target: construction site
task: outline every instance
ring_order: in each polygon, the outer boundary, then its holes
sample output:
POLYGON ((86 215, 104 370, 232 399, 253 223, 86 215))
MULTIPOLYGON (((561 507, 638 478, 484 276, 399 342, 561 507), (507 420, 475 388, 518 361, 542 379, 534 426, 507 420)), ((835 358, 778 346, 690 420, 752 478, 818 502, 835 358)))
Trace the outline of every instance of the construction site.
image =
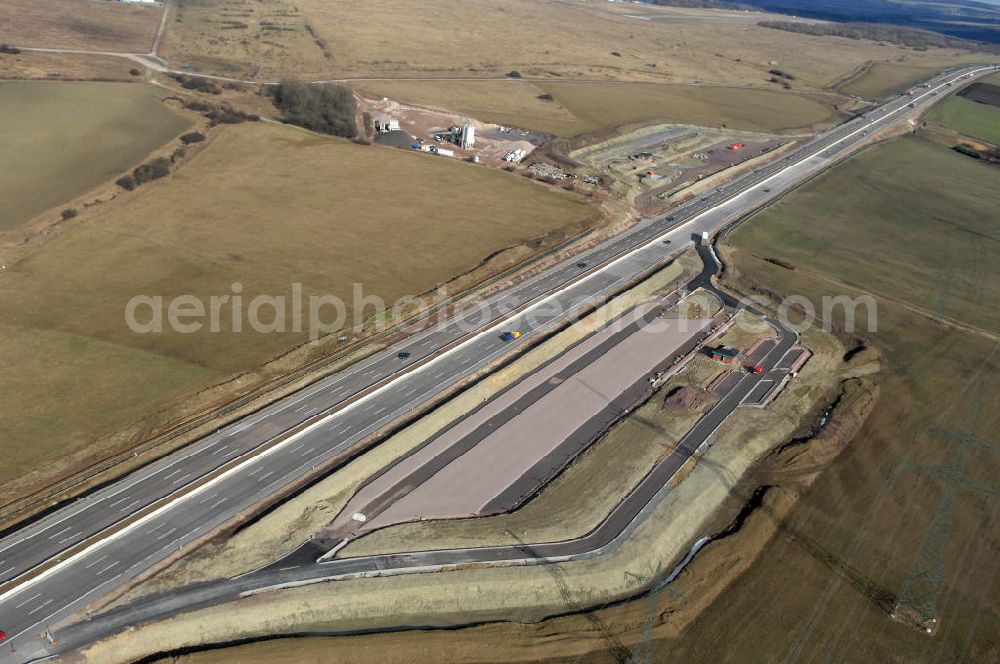
POLYGON ((371 139, 377 144, 422 152, 430 155, 454 158, 498 167, 517 165, 529 155, 545 140, 545 136, 522 129, 487 123, 449 111, 399 103, 385 98, 375 100, 359 97, 361 111, 366 118, 365 126, 371 125, 371 139))
POLYGON ((793 136, 782 136, 686 125, 653 125, 608 140, 576 150, 569 155, 583 165, 582 172, 593 178, 604 176, 614 180, 621 196, 631 201, 637 212, 645 217, 662 213, 678 201, 710 187, 746 167, 759 162, 765 162, 793 147, 801 139, 793 136))

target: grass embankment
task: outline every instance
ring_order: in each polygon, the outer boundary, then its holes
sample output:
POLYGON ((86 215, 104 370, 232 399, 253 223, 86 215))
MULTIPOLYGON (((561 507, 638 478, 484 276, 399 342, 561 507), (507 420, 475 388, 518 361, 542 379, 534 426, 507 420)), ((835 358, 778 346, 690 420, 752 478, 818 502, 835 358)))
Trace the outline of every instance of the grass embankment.
POLYGON ((0 232, 12 230, 44 211, 72 200, 106 181, 114 179, 143 160, 146 155, 189 127, 192 121, 168 109, 156 99, 163 92, 149 85, 127 85, 115 83, 18 81, 0 83, 0 142, 4 146, 0 158, 0 232))
POLYGON ((838 91, 871 100, 879 100, 905 90, 930 78, 943 67, 939 67, 883 62, 875 62, 860 75, 839 86, 838 91))
MULTIPOLYGON (((444 429, 448 425, 599 328, 601 324, 662 292, 677 288, 696 271, 698 260, 694 255, 685 254, 668 267, 613 300, 590 316, 578 322, 453 398, 430 413, 240 532, 223 542, 210 544, 188 556, 130 593, 134 597, 176 586, 212 578, 229 577, 254 569, 293 550, 314 533, 330 524, 362 481, 444 429)), ((607 481, 601 488, 613 489, 613 483, 607 481)))
MULTIPOLYGON (((818 353, 791 386, 766 409, 746 409, 719 429, 715 445, 618 549, 593 559, 537 567, 484 569, 473 567, 454 572, 353 580, 271 592, 231 604, 195 612, 119 635, 86 650, 83 661, 103 662, 134 661, 149 653, 177 648, 193 643, 240 639, 253 635, 311 631, 368 630, 400 625, 448 626, 506 618, 532 624, 553 613, 571 612, 641 591, 658 567, 679 558, 692 540, 706 533, 711 513, 724 501, 737 480, 761 453, 792 436, 804 416, 828 397, 840 370, 843 347, 827 335, 816 334, 806 340, 818 353)), ((529 626, 515 623, 448 632, 460 644, 464 661, 553 660, 611 648, 616 662, 628 659, 629 651, 643 635, 643 614, 649 603, 643 600, 622 606, 639 608, 616 614, 611 625, 601 615, 576 616, 529 626)), ((722 567, 688 573, 674 605, 658 609, 653 624, 662 629, 663 614, 686 620, 713 597, 733 574, 749 562, 746 546, 742 554, 722 567)), ((409 647, 391 636, 392 651, 380 651, 384 661, 410 661, 427 647, 419 633, 410 633, 409 647)), ((343 647, 353 661, 369 661, 363 647, 354 650, 353 638, 326 641, 328 646, 343 647)), ((238 657, 253 658, 269 651, 267 644, 240 648, 238 657)), ((297 640, 285 644, 296 649, 297 640)))
POLYGON ((878 303, 877 332, 865 334, 880 352, 887 370, 881 380, 881 396, 863 429, 799 504, 763 556, 678 641, 662 643, 672 660, 709 657, 717 661, 790 659, 837 651, 839 659, 896 661, 939 657, 963 662, 989 658, 1000 621, 989 600, 1000 588, 996 573, 995 507, 972 484, 995 488, 1000 462, 993 433, 1000 425, 1000 413, 988 403, 998 391, 1000 304, 997 227, 1000 222, 1000 171, 919 139, 908 138, 869 150, 809 184, 752 220, 732 236, 732 256, 745 279, 785 294, 803 294, 815 301, 822 295, 874 293, 878 303), (943 556, 939 591, 930 597, 937 609, 938 629, 933 638, 889 618, 888 613, 902 588, 918 551, 923 543, 943 556), (969 448, 967 461, 955 470, 956 486, 949 486, 950 464, 961 457, 961 443, 946 432, 978 437, 984 446, 969 448), (942 512, 944 491, 958 490, 954 513, 942 512), (926 535, 936 513, 942 517, 943 537, 926 535), (795 266, 789 271, 761 259, 774 256, 795 266), (708 636, 725 632, 725 640, 708 636))
MULTIPOLYGON (((592 661, 622 660, 617 644, 631 645, 641 638, 651 614, 654 657, 673 660, 754 661, 816 658, 835 651, 840 659, 895 661, 929 657, 970 661, 990 659, 999 618, 989 599, 998 593, 995 539, 988 534, 997 517, 991 499, 972 490, 972 482, 996 489, 998 457, 991 436, 1000 422, 988 399, 998 391, 996 340, 930 319, 922 310, 951 312, 966 322, 1000 333, 990 311, 997 307, 996 268, 1000 177, 996 169, 912 137, 870 149, 798 190, 742 227, 731 238, 730 257, 744 278, 770 291, 811 296, 858 292, 841 286, 849 281, 878 294, 878 332, 868 335, 882 354, 881 395, 864 427, 794 508, 788 520, 781 518, 781 493, 769 497, 735 537, 706 549, 669 592, 581 616, 554 619, 529 626, 494 624, 466 630, 271 642, 191 656, 185 663, 208 664, 225 652, 234 657, 269 656, 278 646, 303 648, 300 652, 350 652, 356 662, 394 661, 414 652, 452 653, 468 661, 493 661, 509 652, 526 659, 568 659, 585 652, 592 661), (887 617, 947 485, 917 472, 920 465, 944 467, 956 456, 956 440, 935 434, 931 426, 976 435, 986 447, 972 449, 965 469, 972 478, 959 493, 945 543, 931 539, 945 554, 938 604, 939 632, 932 638, 887 617), (718 596, 711 580, 746 564, 746 548, 777 528, 781 530, 747 572, 718 596), (691 626, 684 602, 706 602, 719 597, 691 626), (795 266, 793 271, 763 260, 777 257, 795 266), (714 554, 728 549, 735 553, 712 563, 714 554)), ((807 446, 787 449, 787 473, 810 451, 807 446)), ((650 569, 624 564, 623 568, 649 575, 650 569)))
MULTIPOLYGON (((231 127, 170 178, 147 185, 113 205, 95 210, 6 269, 0 282, 0 307, 4 312, 0 362, 12 370, 0 388, 3 407, 0 450, 7 461, 0 475, 8 492, 60 468, 60 461, 71 455, 92 456, 98 450, 87 446, 99 437, 132 427, 124 438, 139 436, 184 411, 180 401, 210 384, 241 375, 240 389, 289 369, 336 344, 314 347, 261 371, 261 365, 308 341, 308 323, 298 332, 292 329, 290 301, 285 304, 286 332, 263 334, 252 331, 247 318, 250 299, 261 293, 290 298, 292 283, 301 283, 303 295, 332 293, 351 305, 353 283, 390 304, 403 295, 421 293, 471 269, 497 250, 515 247, 475 273, 478 278, 508 267, 594 222, 595 210, 577 198, 481 167, 394 150, 360 146, 280 126, 252 124, 231 127), (174 296, 191 293, 208 304, 210 295, 232 295, 232 283, 242 283, 242 333, 231 326, 232 301, 221 308, 219 332, 211 332, 206 318, 202 330, 191 335, 172 331, 164 311, 164 333, 137 334, 125 326, 125 305, 134 295, 163 295, 165 308, 174 296)), ((126 444, 118 438, 100 443, 105 450, 126 444)), ((260 320, 271 321, 271 311, 265 306, 260 320)), ((330 323, 336 316, 329 308, 323 318, 330 323)))
POLYGON ((5 0, 0 6, 0 24, 3 28, 0 41, 19 46, 96 50, 136 53, 146 53, 151 49, 160 21, 161 7, 157 6, 104 2, 89 0, 47 0, 43 3, 32 0, 5 0))
POLYGON ((1000 107, 980 103, 958 96, 953 96, 931 111, 928 115, 928 119, 940 123, 946 127, 963 135, 984 140, 1000 146, 1000 107))

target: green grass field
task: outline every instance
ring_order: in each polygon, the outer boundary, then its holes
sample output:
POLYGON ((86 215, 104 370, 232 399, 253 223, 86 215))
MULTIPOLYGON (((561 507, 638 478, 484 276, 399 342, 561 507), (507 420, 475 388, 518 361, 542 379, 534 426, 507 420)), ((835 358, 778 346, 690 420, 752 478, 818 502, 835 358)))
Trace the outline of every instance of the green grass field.
POLYGON ((589 83, 546 82, 536 84, 587 125, 590 130, 643 122, 664 122, 710 126, 723 125, 741 129, 770 132, 799 129, 822 125, 835 119, 833 109, 823 103, 802 96, 774 91, 737 88, 663 85, 639 83, 589 83))
POLYGON ((1000 171, 921 139, 895 141, 882 149, 870 150, 823 176, 821 185, 803 187, 794 197, 784 199, 738 232, 736 247, 779 247, 771 255, 789 262, 804 271, 835 275, 844 282, 886 293, 909 304, 993 330, 1000 330, 996 283, 1000 283, 1000 261, 985 260, 999 238, 995 225, 999 195, 1000 171), (938 300, 947 283, 946 298, 938 300))
POLYGON ((970 488, 975 483, 998 491, 1000 413, 991 404, 1000 389, 1000 319, 995 312, 1000 302, 997 228, 1000 221, 1000 170, 920 139, 908 138, 873 148, 815 180, 756 217, 731 236, 731 256, 743 277, 786 295, 801 294, 818 303, 821 295, 856 294, 862 289, 878 294, 877 331, 865 334, 882 355, 881 396, 865 426, 848 447, 816 481, 753 567, 713 604, 679 640, 665 642, 661 651, 679 662, 697 656, 719 661, 809 660, 818 654, 834 652, 845 661, 907 661, 915 658, 972 661, 990 657, 1000 619, 990 600, 1000 589, 996 568, 995 509, 991 498, 970 488), (952 473, 950 464, 965 453, 950 433, 980 438, 954 476, 960 481, 954 513, 943 512, 946 538, 930 537, 931 550, 944 556, 940 590, 935 599, 939 629, 933 638, 889 618, 888 612, 899 593, 948 485, 932 473, 952 473), (931 319, 935 312, 977 329, 963 330, 931 319), (729 636, 705 651, 706 638, 721 631, 729 636), (764 261, 773 256, 797 266, 791 271, 764 261))
POLYGON ((878 100, 899 92, 930 78, 943 67, 924 66, 893 63, 878 62, 873 64, 867 71, 860 76, 839 87, 839 91, 847 94, 856 95, 866 99, 878 100))
POLYGON ((249 331, 246 306, 257 293, 290 296, 293 282, 302 284, 303 294, 334 294, 351 303, 353 283, 390 303, 407 294, 418 294, 471 269, 495 251, 532 242, 516 254, 521 258, 589 225, 597 213, 583 200, 495 170, 442 158, 314 136, 292 128, 259 123, 230 127, 171 178, 144 186, 119 205, 91 213, 85 221, 50 240, 1 274, 0 297, 5 332, 0 339, 0 362, 12 373, 0 385, 0 450, 7 462, 0 471, 0 480, 10 480, 39 465, 84 448, 91 440, 139 420, 155 419, 164 403, 190 394, 206 383, 251 370, 307 340, 309 331, 265 334, 249 331), (227 304, 220 332, 179 333, 137 334, 126 327, 124 309, 134 295, 193 296, 230 295, 232 282, 242 283, 244 333, 233 333, 227 304))
POLYGON ((972 101, 966 98, 954 96, 933 110, 929 115, 929 119, 940 123, 946 127, 967 136, 984 140, 1000 146, 1000 107, 992 106, 972 101))
POLYGON ((143 84, 15 81, 0 83, 0 142, 4 146, 0 157, 0 231, 11 230, 48 209, 75 198, 137 165, 148 154, 191 125, 191 121, 163 106, 156 98, 163 91, 143 84))

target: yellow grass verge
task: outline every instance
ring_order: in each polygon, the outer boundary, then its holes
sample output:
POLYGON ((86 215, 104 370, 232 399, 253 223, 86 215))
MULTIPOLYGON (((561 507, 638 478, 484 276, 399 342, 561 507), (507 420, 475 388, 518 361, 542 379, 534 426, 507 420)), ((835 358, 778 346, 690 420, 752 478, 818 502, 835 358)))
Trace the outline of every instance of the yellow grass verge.
POLYGON ((742 411, 719 429, 717 442, 680 485, 673 489, 620 548, 596 558, 563 564, 521 568, 466 568, 460 571, 345 581, 271 592, 222 606, 193 612, 110 638, 84 650, 84 660, 105 663, 131 661, 150 653, 192 645, 293 631, 368 629, 387 628, 403 624, 448 625, 500 618, 534 621, 557 612, 580 609, 605 600, 638 592, 660 563, 676 559, 693 539, 704 534, 704 524, 755 458, 790 436, 801 420, 833 387, 843 348, 830 337, 809 337, 818 354, 803 370, 792 389, 787 389, 767 409, 742 411))
POLYGON ((206 579, 233 576, 256 568, 293 550, 313 533, 327 525, 340 510, 363 480, 432 436, 453 421, 481 404, 506 387, 597 329, 600 324, 665 290, 676 288, 695 268, 697 260, 688 254, 598 310, 455 397, 422 418, 224 542, 210 544, 188 556, 130 592, 127 599, 206 579))
MULTIPOLYGON (((94 441, 108 449, 122 446, 186 412, 184 404, 205 388, 238 377, 237 391, 292 368, 292 362, 270 363, 309 341, 308 324, 297 332, 287 318, 284 332, 260 333, 250 329, 247 307, 257 294, 289 298, 294 283, 302 284, 303 297, 330 293, 352 306, 355 282, 366 295, 379 297, 390 304, 405 295, 419 293, 477 268, 486 256, 502 252, 457 285, 466 288, 592 225, 598 213, 582 199, 486 168, 308 134, 288 127, 256 123, 230 127, 174 174, 84 213, 51 239, 23 251, 20 261, 8 261, 0 285, 0 303, 9 332, 0 343, 0 358, 25 372, 0 386, 2 452, 7 461, 0 473, 6 493, 45 483, 44 477, 63 471, 67 457, 100 453, 94 441), (232 296, 235 281, 242 285, 242 332, 230 323, 233 301, 222 307, 218 333, 203 319, 200 332, 186 333, 172 329, 165 311, 163 333, 135 333, 125 324, 125 306, 134 295, 162 296, 164 309, 175 295, 190 294, 208 303, 210 296, 232 296), (124 439, 101 439, 125 430, 124 439)), ((334 334, 322 345, 308 345, 294 361, 302 363, 335 346, 334 334)))

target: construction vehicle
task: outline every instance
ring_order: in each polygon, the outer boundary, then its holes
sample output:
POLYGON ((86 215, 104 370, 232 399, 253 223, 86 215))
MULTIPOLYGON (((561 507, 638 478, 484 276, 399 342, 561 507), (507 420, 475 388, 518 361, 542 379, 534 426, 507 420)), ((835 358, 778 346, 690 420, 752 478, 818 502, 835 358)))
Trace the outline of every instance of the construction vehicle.
POLYGON ((520 338, 522 334, 518 329, 514 331, 505 331, 500 335, 500 339, 506 343, 511 343, 520 338))

